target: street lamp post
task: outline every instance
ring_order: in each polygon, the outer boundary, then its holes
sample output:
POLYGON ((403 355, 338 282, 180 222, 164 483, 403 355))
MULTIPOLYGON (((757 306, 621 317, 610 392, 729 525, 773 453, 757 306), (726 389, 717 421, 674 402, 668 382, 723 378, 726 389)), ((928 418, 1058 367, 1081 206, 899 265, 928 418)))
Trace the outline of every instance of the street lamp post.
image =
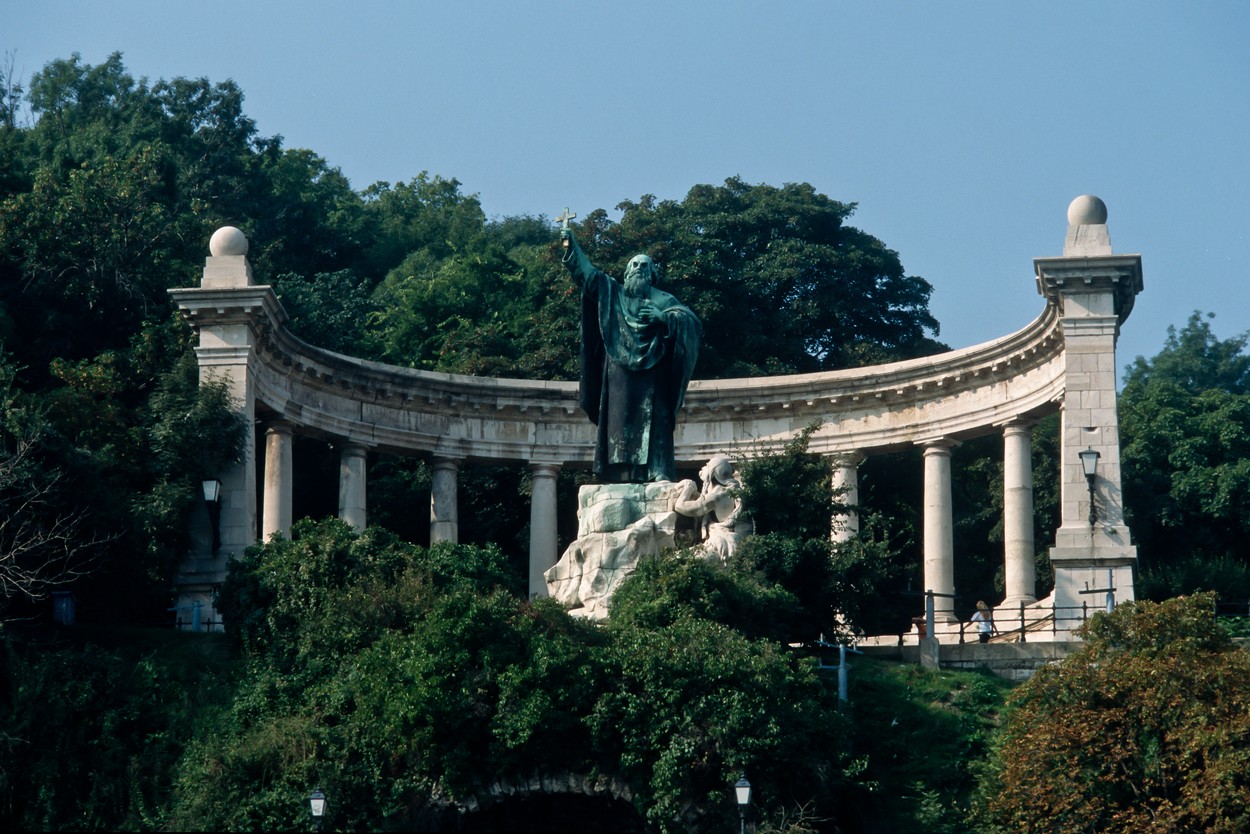
POLYGON ((313 826, 315 831, 321 831, 322 824, 327 806, 327 801, 326 796, 320 788, 316 788, 309 797, 310 810, 313 821, 313 826))
POLYGON ((1092 448, 1088 448, 1078 453, 1088 485, 1090 502, 1089 523, 1092 529, 1097 521, 1097 516, 1095 504, 1095 481, 1100 453, 1092 448))
POLYGON ((750 803, 751 793, 751 785, 744 775, 733 785, 740 816, 740 834, 745 834, 745 812, 750 803))
POLYGON ((222 484, 218 479, 204 479, 201 483, 203 496, 209 516, 212 533, 212 554, 216 555, 219 551, 221 546, 220 533, 220 500, 222 484))

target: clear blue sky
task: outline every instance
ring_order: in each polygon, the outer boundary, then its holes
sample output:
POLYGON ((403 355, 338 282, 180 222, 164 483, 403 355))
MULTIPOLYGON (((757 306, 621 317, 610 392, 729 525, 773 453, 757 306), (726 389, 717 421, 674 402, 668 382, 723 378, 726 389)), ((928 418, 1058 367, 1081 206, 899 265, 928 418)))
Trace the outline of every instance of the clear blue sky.
POLYGON ((422 171, 458 179, 491 216, 558 213, 566 205, 581 213, 647 194, 680 200, 691 186, 739 175, 749 182, 809 182, 831 198, 859 204, 852 222, 899 252, 906 269, 935 285, 931 308, 953 348, 985 341, 1023 327, 1043 309, 1033 279, 1032 258, 1061 254, 1068 202, 1086 192, 1106 200, 1114 250, 1143 255, 1145 289, 1121 335, 1119 365, 1160 350, 1169 324, 1181 326, 1193 309, 1215 312, 1214 331, 1224 338, 1250 330, 1250 239, 1250 4, 1243 0, 1084 2, 739 2, 732 0, 677 2, 479 2, 259 0, 193 3, 170 0, 14 0, 3 12, 0 43, 22 78, 76 51, 92 65, 120 50, 131 74, 155 79, 182 76, 237 81, 262 135, 281 134, 288 147, 309 147, 345 173, 359 190, 378 180, 405 181, 422 171))

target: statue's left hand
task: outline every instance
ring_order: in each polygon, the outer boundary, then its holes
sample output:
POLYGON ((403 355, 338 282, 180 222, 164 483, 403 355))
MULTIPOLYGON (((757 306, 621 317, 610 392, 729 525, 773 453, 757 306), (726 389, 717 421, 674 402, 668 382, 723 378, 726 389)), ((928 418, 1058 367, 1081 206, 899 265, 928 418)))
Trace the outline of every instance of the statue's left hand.
POLYGON ((641 322, 648 325, 655 323, 660 318, 660 312, 656 306, 649 301, 644 303, 640 306, 638 317, 641 322))

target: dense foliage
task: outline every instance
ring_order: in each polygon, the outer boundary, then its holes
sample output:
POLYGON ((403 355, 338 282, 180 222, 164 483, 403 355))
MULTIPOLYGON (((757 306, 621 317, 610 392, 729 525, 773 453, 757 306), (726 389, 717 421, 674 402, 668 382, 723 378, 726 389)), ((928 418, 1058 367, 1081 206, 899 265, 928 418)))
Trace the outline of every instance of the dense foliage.
POLYGON ((964 834, 972 829, 969 811, 978 780, 1000 724, 1000 712, 1013 684, 988 672, 930 672, 916 665, 852 658, 850 713, 857 728, 854 751, 864 760, 863 780, 874 788, 871 796, 860 797, 850 815, 863 830, 904 834, 964 834))
POLYGON ((9 626, 0 653, 0 828, 12 831, 64 830, 133 831, 163 829, 172 795, 171 778, 190 738, 212 734, 217 712, 231 698, 237 662, 219 635, 183 635, 146 629, 95 629, 90 633, 26 631, 9 626))
POLYGON ((590 213, 577 235, 600 268, 616 267, 638 251, 650 253, 664 276, 664 285, 703 318, 704 335, 697 375, 704 378, 791 373, 864 365, 934 353, 946 348, 925 335, 938 332, 938 323, 926 310, 932 287, 923 279, 905 275, 897 254, 875 238, 845 224, 855 206, 834 201, 805 184, 753 185, 731 176, 722 186, 696 185, 681 202, 650 197, 620 203, 621 220, 614 224, 603 210, 590 213))
POLYGON ((295 827, 304 811, 300 799, 307 784, 331 785, 341 809, 336 824, 354 828, 432 825, 454 814, 455 803, 488 801, 490 785, 500 779, 571 773, 601 775, 628 785, 639 813, 659 831, 719 830, 733 812, 725 788, 745 769, 756 775, 766 814, 779 813, 791 803, 828 805, 847 778, 841 753, 847 731, 811 661, 768 636, 771 609, 794 609, 790 596, 747 575, 691 558, 656 559, 629 579, 621 591, 619 613, 607 628, 571 619, 551 600, 528 602, 515 593, 520 583, 496 549, 441 544, 427 551, 373 528, 358 537, 339 521, 297 524, 292 537, 252 548, 234 566, 220 602, 231 631, 248 657, 248 673, 213 736, 193 744, 180 769, 172 825, 231 829, 295 827))
POLYGON ((1125 506, 1143 564, 1143 592, 1157 599, 1198 590, 1217 590, 1225 601, 1243 602, 1250 597, 1250 566, 1247 562, 1245 543, 1250 536, 1250 355, 1245 334, 1225 340, 1216 339, 1207 320, 1195 312, 1181 331, 1170 328, 1164 349, 1150 361, 1140 357, 1127 369, 1120 405, 1122 423, 1125 506))
POLYGON ((1234 646, 1213 615, 1213 593, 1161 602, 1122 603, 1112 614, 1098 614, 1085 628, 1085 646, 1062 663, 1042 668, 1014 693, 982 792, 981 809, 989 831, 1155 832, 1174 831, 1242 832, 1250 825, 1250 652, 1234 646))
POLYGON ((239 458, 245 428, 221 383, 199 384, 193 359, 188 355, 149 384, 152 390, 127 409, 139 357, 106 352, 94 361, 53 363, 52 371, 63 384, 42 394, 22 391, 16 385, 24 371, 0 355, 0 385, 4 408, 0 439, 0 612, 11 617, 24 614, 56 588, 74 588, 89 617, 97 606, 107 605, 149 612, 166 601, 166 587, 188 548, 192 515, 199 507, 199 477, 239 458))
POLYGON ((754 535, 748 538, 732 563, 736 569, 758 572, 762 579, 788 591, 801 605, 801 614, 793 619, 790 632, 776 635, 783 640, 813 641, 823 635, 828 639, 850 640, 849 630, 860 627, 870 601, 880 596, 900 574, 901 553, 897 542, 888 532, 889 526, 878 513, 862 513, 860 534, 848 541, 831 541, 830 522, 837 512, 846 509, 845 498, 833 490, 830 458, 808 452, 808 444, 818 425, 812 424, 777 449, 763 449, 741 465, 742 500, 754 524, 754 535))

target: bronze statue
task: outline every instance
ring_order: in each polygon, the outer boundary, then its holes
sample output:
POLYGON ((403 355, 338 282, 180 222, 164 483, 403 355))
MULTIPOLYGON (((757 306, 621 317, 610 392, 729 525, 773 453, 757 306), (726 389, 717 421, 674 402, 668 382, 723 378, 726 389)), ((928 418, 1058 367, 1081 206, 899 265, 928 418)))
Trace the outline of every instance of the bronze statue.
POLYGON ((580 404, 598 429, 593 473, 599 482, 635 483, 675 480, 673 431, 696 360, 701 333, 701 321, 673 296, 654 287, 656 272, 650 256, 639 254, 629 261, 622 284, 593 266, 567 227, 567 209, 561 234, 565 246, 564 263, 582 290, 580 404))

